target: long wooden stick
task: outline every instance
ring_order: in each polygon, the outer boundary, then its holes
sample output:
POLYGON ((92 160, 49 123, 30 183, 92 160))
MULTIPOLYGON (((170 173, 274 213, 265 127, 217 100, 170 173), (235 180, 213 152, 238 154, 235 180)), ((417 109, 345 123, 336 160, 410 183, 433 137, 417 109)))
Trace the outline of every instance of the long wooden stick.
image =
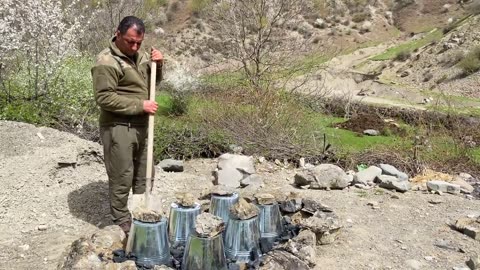
MULTIPOLYGON (((152 188, 152 183, 153 161, 153 152, 154 130, 154 115, 150 113, 149 118, 148 129, 147 152, 146 178, 145 204, 147 209, 150 209, 150 196, 152 188)), ((149 101, 155 101, 156 76, 156 68, 157 64, 154 60, 151 63, 150 92, 149 101)))

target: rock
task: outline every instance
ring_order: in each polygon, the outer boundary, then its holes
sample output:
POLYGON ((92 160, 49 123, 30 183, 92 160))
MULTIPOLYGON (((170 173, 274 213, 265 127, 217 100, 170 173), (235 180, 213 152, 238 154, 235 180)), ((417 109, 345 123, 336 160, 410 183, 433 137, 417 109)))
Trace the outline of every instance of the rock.
POLYGON ((476 240, 480 240, 480 217, 476 218, 465 217, 457 220, 453 226, 456 230, 476 240))
POLYGON ((302 199, 299 194, 294 192, 290 192, 285 199, 281 200, 280 203, 280 207, 281 211, 288 213, 294 213, 298 211, 302 208, 302 199))
POLYGON ((382 170, 382 174, 390 175, 392 176, 396 176, 399 180, 408 181, 409 178, 408 175, 403 172, 399 171, 398 169, 391 165, 387 164, 380 164, 379 166, 382 170))
POLYGON ((186 192, 176 192, 175 194, 176 200, 175 202, 179 205, 183 207, 194 207, 195 205, 196 198, 193 195, 193 194, 186 192))
POLYGON ((225 224, 222 218, 213 215, 209 213, 203 213, 199 215, 198 214, 195 224, 195 230, 198 236, 201 237, 208 238, 213 237, 223 232, 225 228, 225 224))
POLYGON ((372 23, 370 21, 366 21, 361 25, 360 30, 361 33, 370 32, 372 27, 372 23))
POLYGON ((261 176, 257 174, 252 174, 241 180, 240 181, 240 186, 243 187, 249 186, 253 186, 257 188, 263 187, 264 184, 261 176))
POLYGON ((410 190, 411 186, 409 182, 400 180, 397 177, 388 175, 381 175, 376 177, 376 179, 379 184, 380 187, 388 189, 393 189, 397 191, 404 192, 410 190))
POLYGON ((289 270, 293 269, 298 270, 308 270, 310 269, 306 262, 303 261, 289 252, 281 250, 275 250, 268 253, 264 256, 263 260, 259 269, 262 270, 289 270))
POLYGON ((122 263, 116 263, 112 262, 108 263, 105 267, 105 270, 137 270, 137 268, 135 262, 131 260, 128 260, 122 263))
POLYGON ((264 193, 257 193, 259 194, 255 194, 255 198, 258 204, 261 205, 272 205, 276 203, 276 199, 275 198, 272 194, 264 193))
POLYGON ((164 213, 158 212, 152 209, 148 209, 143 206, 139 206, 134 209, 132 213, 132 217, 137 220, 148 223, 152 223, 159 222, 162 218, 164 213))
POLYGON ((310 185, 310 189, 325 189, 329 188, 334 189, 342 189, 346 187, 350 184, 350 179, 346 173, 339 167, 335 165, 331 164, 321 164, 313 168, 304 169, 295 175, 294 180, 294 184, 297 186, 303 186, 310 185))
POLYGON ((112 250, 123 249, 123 243, 126 237, 124 232, 119 225, 113 225, 112 226, 108 226, 94 233, 91 238, 91 242, 96 253, 97 254, 104 254, 104 258, 112 259, 113 257, 112 250))
POLYGON ((184 170, 184 165, 183 161, 179 160, 169 159, 164 159, 166 160, 162 160, 157 166, 161 168, 163 171, 168 172, 183 172, 184 170))
POLYGON ((219 157, 218 165, 217 166, 219 170, 222 170, 226 168, 236 168, 241 170, 248 174, 252 174, 256 173, 256 170, 255 170, 253 158, 250 156, 248 156, 232 154, 226 153, 228 154, 224 154, 219 157))
POLYGON ((289 252, 308 264, 311 267, 315 266, 316 248, 316 234, 309 230, 302 230, 297 236, 285 243, 278 246, 274 249, 284 250, 289 252))
POLYGON ((89 242, 87 238, 83 237, 71 243, 73 244, 67 248, 62 256, 62 260, 57 267, 57 269, 62 270, 69 270, 73 269, 78 270, 84 269, 95 270, 104 270, 104 266, 100 258, 94 251, 93 245, 89 242))
POLYGON ((212 194, 223 196, 227 196, 231 195, 235 193, 235 189, 231 187, 221 185, 217 185, 211 188, 210 192, 212 194))
POLYGON ((442 192, 446 192, 452 194, 459 194, 460 192, 460 187, 459 185, 455 185, 447 182, 435 180, 431 181, 428 181, 427 183, 427 187, 429 191, 442 192))
POLYGON ((368 185, 374 182, 375 178, 380 175, 381 175, 382 171, 383 170, 378 167, 374 166, 371 166, 366 169, 361 171, 360 171, 353 176, 353 183, 363 184, 364 185, 368 185))
POLYGON ((234 154, 236 154, 240 155, 243 151, 243 147, 233 144, 231 144, 230 143, 229 148, 234 154))
POLYGON ((240 155, 227 153, 220 156, 217 167, 218 171, 216 171, 214 185, 224 185, 230 187, 236 188, 240 186, 240 181, 255 173, 255 170, 253 158, 249 156, 240 155))
POLYGON ((467 260, 467 265, 470 269, 475 270, 480 269, 480 255, 478 254, 476 254, 472 256, 468 262, 467 260))
POLYGON ((241 185, 240 181, 245 178, 243 174, 238 170, 234 168, 227 167, 227 168, 217 171, 216 170, 214 185, 223 185, 228 187, 237 188, 241 185))
POLYGON ((245 220, 258 216, 259 212, 259 208, 254 205, 255 204, 249 203, 243 198, 240 198, 239 201, 230 208, 230 212, 233 218, 239 219, 241 220, 245 220))
POLYGON ((158 27, 154 30, 154 34, 158 36, 162 36, 165 32, 164 29, 160 28, 162 27, 158 27))
POLYGON ((378 130, 370 129, 366 129, 368 130, 364 130, 363 133, 365 135, 372 136, 376 136, 380 135, 380 132, 378 130))
POLYGON ((154 270, 176 270, 173 268, 169 267, 165 265, 162 265, 158 266, 160 265, 155 265, 153 269, 154 270))
POLYGON ((327 28, 325 27, 327 26, 325 21, 323 19, 319 18, 314 22, 314 26, 321 29, 327 28))
POLYGON ((329 216, 324 213, 324 217, 315 216, 305 219, 300 222, 300 227, 308 229, 315 233, 317 242, 317 244, 324 245, 333 243, 338 235, 342 226, 338 220, 337 216, 329 216))
POLYGON ((37 230, 41 231, 45 231, 49 228, 48 227, 47 225, 39 225, 37 228, 37 230))
POLYGON ((302 200, 303 206, 302 211, 312 214, 314 214, 318 212, 333 212, 332 208, 322 203, 318 200, 313 199, 309 198, 306 198, 302 200))
POLYGON ((474 191, 474 187, 467 182, 462 177, 458 176, 459 177, 455 177, 451 183, 452 184, 460 186, 460 190, 461 192, 466 194, 470 194, 474 191))
POLYGON ((304 159, 303 157, 299 159, 299 167, 301 168, 305 168, 305 157, 304 159))

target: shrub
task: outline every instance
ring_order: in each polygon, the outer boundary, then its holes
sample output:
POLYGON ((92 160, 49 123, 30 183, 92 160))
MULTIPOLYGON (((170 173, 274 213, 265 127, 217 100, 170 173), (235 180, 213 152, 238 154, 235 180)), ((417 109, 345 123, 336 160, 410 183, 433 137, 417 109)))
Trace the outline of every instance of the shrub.
POLYGON ((465 75, 469 75, 474 73, 480 70, 480 46, 478 46, 474 48, 457 64, 459 68, 463 69, 462 70, 465 75))
POLYGON ((409 59, 411 55, 410 51, 406 50, 401 50, 403 51, 399 51, 395 56, 394 60, 399 61, 405 61, 409 59))
POLYGON ((194 15, 198 16, 207 6, 211 4, 211 0, 191 0, 190 3, 190 7, 194 15))
POLYGON ((353 22, 358 23, 362 22, 370 18, 370 13, 366 12, 359 12, 354 14, 353 13, 352 20, 353 22))

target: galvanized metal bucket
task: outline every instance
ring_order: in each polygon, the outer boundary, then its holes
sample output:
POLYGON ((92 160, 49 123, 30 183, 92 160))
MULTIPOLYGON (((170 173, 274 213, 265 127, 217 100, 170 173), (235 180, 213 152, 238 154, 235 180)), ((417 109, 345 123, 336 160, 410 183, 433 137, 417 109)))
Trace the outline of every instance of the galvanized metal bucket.
POLYGON ((135 256, 137 264, 147 267, 151 267, 155 265, 171 265, 171 257, 169 249, 167 230, 167 219, 163 218, 160 222, 152 223, 147 223, 136 220, 133 221, 129 237, 129 247, 126 249, 132 252, 130 254, 135 256))
POLYGON ((258 216, 247 220, 241 220, 230 218, 229 222, 228 222, 225 234, 225 252, 227 258, 237 262, 249 262, 252 257, 259 257, 261 254, 259 243, 260 237, 259 218, 258 216))
POLYGON ((226 224, 227 224, 229 220, 230 208, 233 204, 237 203, 239 199, 239 197, 237 193, 232 193, 234 194, 224 196, 220 195, 212 194, 211 198, 210 213, 216 216, 218 216, 222 218, 226 224))
POLYGON ((185 244, 190 234, 195 231, 195 225, 196 217, 201 213, 201 208, 199 204, 195 203, 194 207, 183 207, 176 203, 171 203, 170 213, 168 231, 170 243, 174 246, 181 245, 185 244))
POLYGON ((190 234, 185 249, 185 251, 182 263, 182 270, 227 270, 227 265, 222 234, 218 234, 217 236, 210 238, 201 238, 194 234, 190 234))

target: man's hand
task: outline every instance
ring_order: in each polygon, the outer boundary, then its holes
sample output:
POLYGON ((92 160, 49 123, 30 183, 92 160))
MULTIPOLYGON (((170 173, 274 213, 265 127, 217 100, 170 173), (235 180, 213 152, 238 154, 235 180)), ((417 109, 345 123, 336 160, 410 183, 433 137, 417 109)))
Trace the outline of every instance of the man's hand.
POLYGON ((158 108, 158 106, 157 102, 148 100, 144 100, 143 103, 143 111, 149 114, 155 114, 158 108))
POLYGON ((163 61, 163 54, 158 50, 152 47, 151 50, 151 60, 157 62, 157 64, 161 64, 163 61))

